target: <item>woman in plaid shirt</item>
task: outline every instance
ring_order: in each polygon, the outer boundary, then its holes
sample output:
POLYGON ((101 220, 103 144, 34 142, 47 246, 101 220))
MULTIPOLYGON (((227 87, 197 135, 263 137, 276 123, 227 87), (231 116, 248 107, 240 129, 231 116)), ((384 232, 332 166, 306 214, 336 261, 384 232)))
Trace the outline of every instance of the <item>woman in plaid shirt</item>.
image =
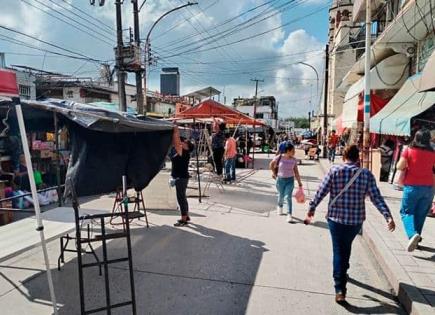
POLYGON ((327 218, 332 240, 333 250, 333 276, 335 284, 336 298, 336 303, 341 303, 345 302, 346 290, 346 286, 348 278, 347 271, 349 267, 349 263, 352 243, 356 236, 359 232, 365 219, 365 198, 368 195, 373 203, 387 221, 387 226, 390 231, 394 231, 395 224, 388 207, 380 193, 373 175, 369 170, 360 168, 358 164, 359 160, 359 148, 355 145, 351 145, 345 149, 343 157, 345 163, 341 165, 333 166, 323 180, 315 195, 314 199, 310 203, 310 207, 305 220, 306 225, 310 223, 314 215, 316 208, 327 194, 330 193, 330 199, 328 207, 327 218), (345 186, 354 179, 350 186, 345 186))

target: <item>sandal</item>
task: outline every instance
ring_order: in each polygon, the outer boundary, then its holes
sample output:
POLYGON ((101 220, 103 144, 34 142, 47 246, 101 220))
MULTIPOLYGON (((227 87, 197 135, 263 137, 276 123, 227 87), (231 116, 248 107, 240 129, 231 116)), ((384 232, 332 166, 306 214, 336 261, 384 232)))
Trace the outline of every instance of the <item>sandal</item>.
POLYGON ((175 227, 182 227, 188 225, 188 222, 187 221, 179 220, 178 219, 177 223, 174 224, 175 227))

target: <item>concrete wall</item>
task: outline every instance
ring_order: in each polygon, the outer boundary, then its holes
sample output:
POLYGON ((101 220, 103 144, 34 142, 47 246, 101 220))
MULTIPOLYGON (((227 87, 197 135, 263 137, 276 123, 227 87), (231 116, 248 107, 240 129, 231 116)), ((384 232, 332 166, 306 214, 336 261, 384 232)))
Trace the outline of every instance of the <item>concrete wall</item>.
POLYGON ((20 90, 20 97, 27 99, 32 99, 32 100, 36 99, 36 95, 35 76, 27 72, 19 71, 14 71, 16 72, 17 80, 20 90), (23 95, 21 95, 21 87, 28 87, 30 90, 30 97, 26 97, 23 95))

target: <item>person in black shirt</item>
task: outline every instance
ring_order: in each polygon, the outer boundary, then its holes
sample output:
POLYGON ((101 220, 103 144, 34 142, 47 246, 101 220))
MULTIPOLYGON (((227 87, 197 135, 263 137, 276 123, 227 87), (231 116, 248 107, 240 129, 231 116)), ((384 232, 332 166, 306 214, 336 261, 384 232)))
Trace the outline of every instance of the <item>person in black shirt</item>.
MULTIPOLYGON (((180 136, 180 141, 174 141, 174 148, 171 153, 172 169, 171 176, 175 182, 177 201, 180 209, 181 215, 181 219, 176 222, 173 226, 183 226, 187 225, 190 220, 189 213, 189 207, 186 195, 187 185, 188 187, 189 175, 188 169, 190 158, 190 154, 193 150, 193 144, 188 140, 180 136)), ((176 127, 177 131, 174 131, 174 137, 179 137, 178 130, 176 127)))
POLYGON ((225 148, 224 150, 225 144, 225 136, 224 132, 226 128, 226 125, 222 122, 219 126, 219 131, 212 136, 212 143, 213 157, 216 169, 216 174, 220 176, 223 174, 223 159, 225 148))

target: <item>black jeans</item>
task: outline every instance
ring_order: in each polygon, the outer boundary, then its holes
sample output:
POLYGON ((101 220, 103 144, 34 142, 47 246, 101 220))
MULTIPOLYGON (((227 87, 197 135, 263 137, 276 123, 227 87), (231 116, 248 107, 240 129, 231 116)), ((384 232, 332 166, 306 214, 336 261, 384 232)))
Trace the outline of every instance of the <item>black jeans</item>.
POLYGON ((348 279, 347 272, 349 268, 349 262, 351 254, 351 250, 352 242, 360 231, 363 224, 353 225, 347 225, 335 222, 328 219, 328 223, 332 241, 333 251, 333 275, 336 293, 341 292, 346 294, 346 287, 348 279))
POLYGON ((189 208, 186 193, 187 188, 189 179, 187 178, 178 178, 175 183, 177 200, 181 213, 182 216, 187 216, 188 214, 189 208))
POLYGON ((222 175, 223 173, 223 162, 224 148, 216 148, 218 149, 213 149, 213 157, 216 167, 216 174, 218 175, 222 175))

